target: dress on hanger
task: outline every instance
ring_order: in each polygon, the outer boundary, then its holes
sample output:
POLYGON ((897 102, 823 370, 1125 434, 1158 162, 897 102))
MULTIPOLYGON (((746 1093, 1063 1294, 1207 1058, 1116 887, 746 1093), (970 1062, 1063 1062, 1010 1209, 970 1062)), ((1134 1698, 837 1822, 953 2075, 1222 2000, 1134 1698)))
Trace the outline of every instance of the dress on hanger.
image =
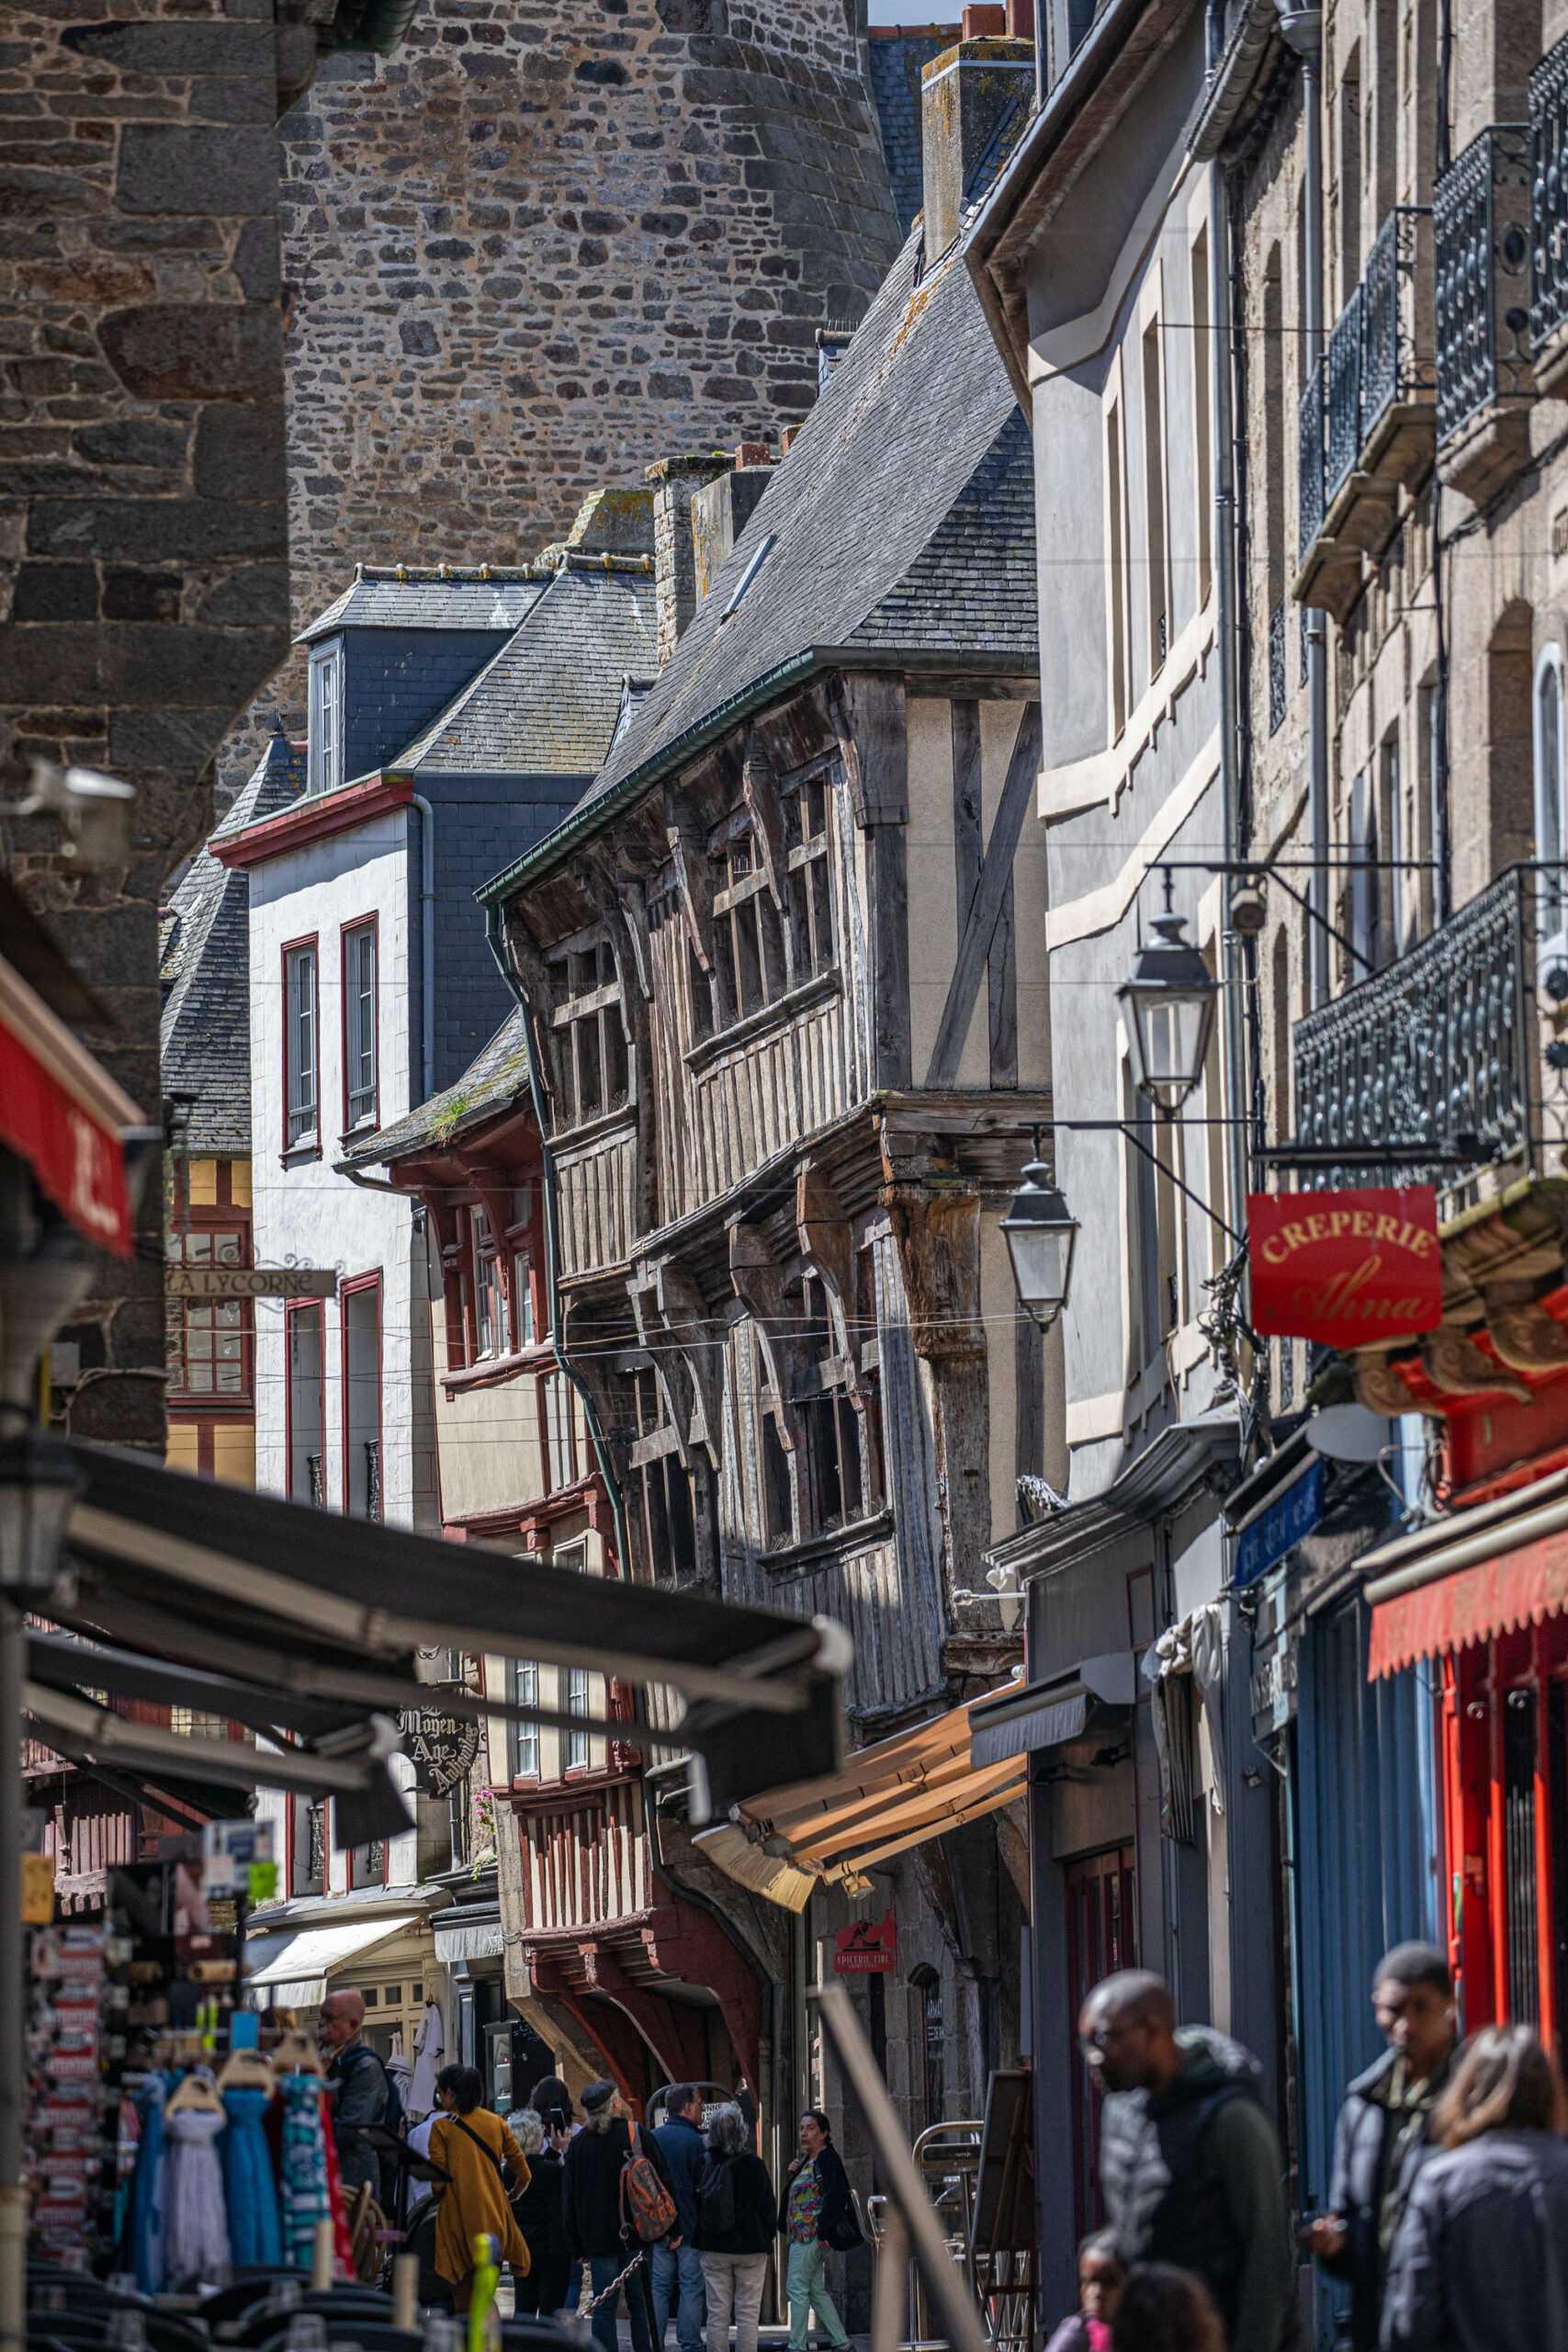
POLYGON ((139 2098, 141 2125, 131 2199, 131 2266, 139 2290, 150 2296, 162 2292, 164 2282, 165 2175, 163 2108, 168 2088, 163 2075, 154 2075, 139 2098))
POLYGON ((442 2012, 436 2001, 427 2000, 414 2041, 415 2060, 409 2095, 409 2112, 412 2120, 420 2120, 434 2109, 435 2102, 435 2083, 445 2054, 442 2012))
POLYGON ((281 2259, 288 2265, 308 2270, 311 2267, 315 2222, 330 2216, 324 2134, 320 2080, 308 2073, 284 2075, 280 2086, 283 2112, 279 2184, 281 2259))
POLYGON ((265 2088, 234 2086, 221 2093, 229 2121, 221 2150, 231 2259, 235 2265, 276 2265, 282 2260, 279 2214, 271 2157, 262 2121, 272 2094, 265 2088))
POLYGON ((225 2127, 225 2117, 197 2109, 178 2109, 163 2117, 164 2132, 168 2147, 164 2264, 166 2279, 176 2289, 192 2281, 215 2279, 229 2267, 230 2246, 221 2168, 215 2142, 225 2127))

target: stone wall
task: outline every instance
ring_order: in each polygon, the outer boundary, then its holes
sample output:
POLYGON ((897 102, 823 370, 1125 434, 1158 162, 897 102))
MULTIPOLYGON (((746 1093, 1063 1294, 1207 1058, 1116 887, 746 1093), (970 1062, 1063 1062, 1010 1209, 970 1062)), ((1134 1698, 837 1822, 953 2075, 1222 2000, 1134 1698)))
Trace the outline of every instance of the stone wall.
MULTIPOLYGON (((297 628, 341 590, 355 563, 518 561, 566 529, 582 495, 604 481, 641 484, 649 463, 673 453, 777 436, 815 401, 817 324, 859 319, 899 243, 884 155, 840 0, 761 0, 724 20, 721 0, 604 0, 591 12, 558 0, 424 0, 397 59, 338 58, 285 120, 284 277, 288 284, 291 581, 297 628)), ((297 657, 225 751, 226 780, 248 772, 278 699, 296 726, 303 717, 302 664, 297 657)))

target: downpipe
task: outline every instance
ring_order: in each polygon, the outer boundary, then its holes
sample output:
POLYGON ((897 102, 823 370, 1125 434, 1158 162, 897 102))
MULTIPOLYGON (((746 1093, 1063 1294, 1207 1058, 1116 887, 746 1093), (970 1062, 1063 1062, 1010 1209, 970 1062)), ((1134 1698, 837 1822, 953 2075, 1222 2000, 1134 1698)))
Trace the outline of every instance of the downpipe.
POLYGON ((420 813, 422 869, 421 894, 422 1045, 422 1100, 428 1100, 434 1091, 434 930, 435 897, 434 874, 435 832, 434 813, 429 799, 416 791, 411 794, 411 803, 420 813))
MULTIPOLYGON (((1325 1002, 1330 993, 1328 860, 1330 855, 1326 615, 1311 607, 1306 612, 1309 715, 1309 816, 1313 865, 1307 893, 1314 920, 1309 921, 1306 950, 1310 1001, 1314 1008, 1325 1002)), ((1280 0, 1281 38, 1302 61, 1304 130, 1305 357, 1309 375, 1324 352, 1324 289, 1321 8, 1292 6, 1280 0)))
MULTIPOLYGON (((1215 481, 1221 757, 1224 857, 1229 865, 1238 855, 1239 797, 1237 644, 1240 616, 1235 561, 1237 524, 1234 431, 1231 254, 1226 190, 1220 164, 1209 164, 1211 311, 1215 344, 1213 387, 1215 481)), ((1225 1129, 1231 1225, 1240 1228, 1247 1193, 1245 1129, 1235 1123, 1246 1101, 1244 981, 1238 942, 1226 910, 1221 922, 1223 994, 1226 1091, 1233 1122, 1225 1129)))

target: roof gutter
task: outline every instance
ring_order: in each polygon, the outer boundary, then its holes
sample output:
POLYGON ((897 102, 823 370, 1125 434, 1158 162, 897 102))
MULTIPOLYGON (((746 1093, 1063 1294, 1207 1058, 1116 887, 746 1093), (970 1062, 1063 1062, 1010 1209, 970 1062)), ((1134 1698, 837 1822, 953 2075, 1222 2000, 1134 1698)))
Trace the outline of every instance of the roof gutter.
POLYGON ((1253 88, 1264 55, 1280 25, 1280 13, 1275 0, 1253 0, 1242 13, 1224 52, 1214 70, 1190 139, 1190 151, 1196 162, 1212 162, 1217 157, 1253 88))

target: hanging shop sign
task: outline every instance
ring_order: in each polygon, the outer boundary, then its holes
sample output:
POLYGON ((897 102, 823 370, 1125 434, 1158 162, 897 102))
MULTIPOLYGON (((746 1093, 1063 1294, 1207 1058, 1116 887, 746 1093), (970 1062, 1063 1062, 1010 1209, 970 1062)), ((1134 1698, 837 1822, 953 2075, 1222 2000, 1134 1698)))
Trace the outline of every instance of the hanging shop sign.
POLYGON ((837 1931, 835 1939, 834 1970, 836 1974, 876 1974, 892 1973, 897 1965, 897 1913, 890 1908, 880 1923, 862 1918, 837 1931))
POLYGON ((1237 1589, 1250 1586, 1285 1557, 1317 1524, 1323 1510, 1325 1466, 1321 1458, 1316 1460, 1244 1529, 1239 1538, 1232 1581, 1237 1589))
POLYGON ((329 1298, 335 1295, 339 1279, 335 1270, 292 1267, 277 1268, 207 1267, 168 1268, 165 1277, 165 1295, 171 1297, 218 1299, 272 1297, 329 1298))
POLYGON ((133 1220, 125 1169, 123 1135, 140 1123, 136 1107, 8 963, 0 957, 0 1140, 28 1163, 41 1189, 77 1229, 100 1247, 128 1257, 133 1247, 133 1220))
POLYGON ((404 1752, 413 1764, 417 1787, 426 1795, 444 1796, 466 1777, 479 1752, 479 1733, 478 1721, 442 1713, 434 1707, 405 1710, 400 1716, 404 1752))
POLYGON ((1341 1350, 1436 1329, 1441 1319, 1441 1267, 1433 1186, 1248 1195, 1247 1213, 1253 1328, 1263 1336, 1300 1337, 1341 1350))

